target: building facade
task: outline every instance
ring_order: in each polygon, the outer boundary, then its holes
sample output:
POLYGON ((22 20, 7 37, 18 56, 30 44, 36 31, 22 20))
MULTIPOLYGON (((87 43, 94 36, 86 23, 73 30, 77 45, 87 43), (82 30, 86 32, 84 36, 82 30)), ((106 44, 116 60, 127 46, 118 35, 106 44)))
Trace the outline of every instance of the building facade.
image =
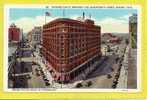
POLYGON ((56 74, 54 76, 55 80, 65 81, 69 81, 73 79, 76 76, 87 68, 96 61, 99 60, 99 59, 101 55, 101 30, 100 26, 98 26, 94 25, 94 21, 87 19, 83 21, 74 20, 66 18, 59 18, 48 23, 43 26, 43 32, 42 37, 43 41, 42 48, 42 53, 45 58, 49 63, 53 69, 53 70, 56 74))
POLYGON ((15 25, 16 24, 11 24, 8 30, 9 38, 9 42, 16 41, 14 42, 19 42, 21 40, 22 36, 22 30, 15 25))
POLYGON ((121 41, 121 39, 117 36, 111 33, 103 33, 101 40, 102 43, 112 43, 119 44, 121 41))
POLYGON ((129 28, 130 38, 130 42, 131 48, 137 48, 137 14, 133 14, 133 15, 129 17, 129 28))
POLYGON ((129 33, 130 47, 129 51, 128 64, 129 68, 128 66, 128 75, 127 88, 134 89, 138 88, 137 87, 137 33, 138 35, 137 30, 138 32, 137 27, 138 26, 137 19, 137 14, 133 14, 133 15, 129 17, 129 33))
POLYGON ((42 32, 42 27, 35 27, 30 31, 28 32, 27 37, 29 42, 32 47, 33 47, 40 44, 41 43, 41 39, 42 35, 41 36, 42 32))

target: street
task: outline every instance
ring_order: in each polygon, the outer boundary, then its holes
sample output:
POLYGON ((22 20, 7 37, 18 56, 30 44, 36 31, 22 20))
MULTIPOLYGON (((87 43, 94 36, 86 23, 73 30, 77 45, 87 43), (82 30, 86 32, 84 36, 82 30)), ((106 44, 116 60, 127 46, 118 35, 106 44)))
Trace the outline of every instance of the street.
POLYGON ((117 73, 120 66, 120 64, 116 62, 116 58, 121 57, 122 57, 125 46, 126 45, 123 44, 119 45, 111 45, 112 52, 106 52, 105 50, 105 55, 98 61, 94 63, 96 64, 91 65, 91 70, 87 69, 84 71, 88 73, 86 74, 84 74, 82 73, 76 77, 74 81, 71 83, 64 84, 56 83, 53 79, 50 72, 46 69, 44 60, 37 51, 33 51, 30 47, 21 47, 17 53, 17 58, 11 70, 10 71, 16 74, 12 74, 12 76, 15 77, 10 80, 14 81, 10 84, 14 83, 13 87, 16 88, 76 88, 77 82, 79 81, 84 85, 80 88, 109 88, 107 89, 112 88, 112 86, 114 83, 115 78, 117 73), (85 84, 89 83, 87 82, 91 82, 91 85, 87 87, 85 84), (118 48, 120 49, 116 49, 116 47, 118 48))

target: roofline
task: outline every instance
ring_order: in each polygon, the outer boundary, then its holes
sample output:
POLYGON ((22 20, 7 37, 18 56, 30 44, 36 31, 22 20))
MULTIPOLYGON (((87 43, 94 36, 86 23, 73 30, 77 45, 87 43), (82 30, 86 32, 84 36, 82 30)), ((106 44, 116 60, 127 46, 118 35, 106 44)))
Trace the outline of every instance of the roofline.
MULTIPOLYGON (((48 25, 46 24, 51 24, 55 22, 67 22, 65 21, 76 22, 77 23, 87 25, 85 23, 81 21, 68 18, 59 18, 55 19, 49 22, 42 26, 48 25)), ((93 25, 100 28, 100 26, 99 25, 95 25, 95 24, 93 25)))

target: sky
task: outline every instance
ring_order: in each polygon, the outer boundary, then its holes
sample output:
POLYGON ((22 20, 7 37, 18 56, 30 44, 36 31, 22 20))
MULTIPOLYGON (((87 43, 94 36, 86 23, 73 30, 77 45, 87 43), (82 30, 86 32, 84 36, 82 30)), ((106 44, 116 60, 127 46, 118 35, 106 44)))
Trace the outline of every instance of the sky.
POLYGON ((91 19, 94 20, 96 25, 100 25, 102 30, 102 33, 108 32, 111 33, 128 33, 129 29, 128 28, 128 19, 133 13, 137 13, 137 10, 132 8, 104 8, 106 9, 98 8, 64 8, 64 10, 60 8, 47 8, 49 9, 41 8, 10 8, 9 13, 9 24, 15 23, 17 26, 18 27, 22 28, 24 33, 26 33, 30 31, 35 26, 42 26, 45 22, 45 13, 46 11, 50 13, 50 14, 51 15, 46 17, 46 21, 48 22, 57 18, 61 18, 65 17, 68 18, 75 19, 78 17, 82 17, 83 11, 85 14, 86 18, 89 18, 89 15, 91 15, 91 19), (64 12, 64 17, 63 14, 63 10, 64 12))

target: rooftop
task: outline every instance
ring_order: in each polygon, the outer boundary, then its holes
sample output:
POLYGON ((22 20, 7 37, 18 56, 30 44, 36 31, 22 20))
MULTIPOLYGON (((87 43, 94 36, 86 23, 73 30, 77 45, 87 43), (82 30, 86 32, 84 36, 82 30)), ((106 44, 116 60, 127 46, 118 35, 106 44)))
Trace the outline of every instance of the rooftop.
POLYGON ((78 20, 76 20, 68 18, 58 18, 56 19, 51 21, 44 25, 44 26, 50 24, 52 24, 56 22, 73 22, 81 24, 90 25, 101 27, 99 26, 94 24, 94 21, 90 19, 78 20))

